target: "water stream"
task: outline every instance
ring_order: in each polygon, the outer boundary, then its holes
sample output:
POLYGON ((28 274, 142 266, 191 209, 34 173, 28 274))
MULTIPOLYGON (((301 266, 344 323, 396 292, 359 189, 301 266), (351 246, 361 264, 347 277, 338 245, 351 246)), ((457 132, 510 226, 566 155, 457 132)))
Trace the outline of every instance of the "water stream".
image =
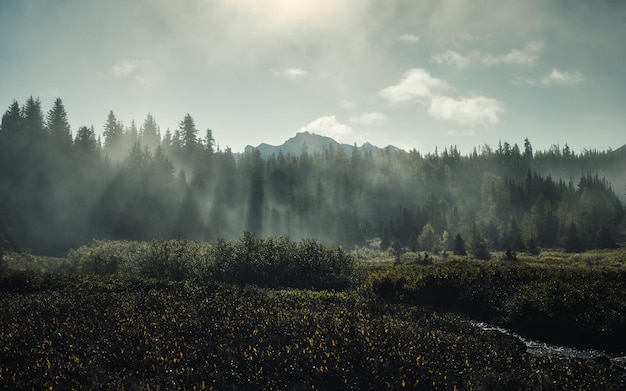
POLYGON ((556 345, 523 337, 516 333, 508 329, 488 324, 483 322, 471 321, 472 324, 481 329, 487 331, 497 331, 509 336, 515 337, 524 343, 529 354, 536 356, 551 355, 556 358, 563 359, 579 358, 582 359, 598 359, 607 358, 614 366, 626 371, 626 356, 613 354, 601 350, 591 349, 583 349, 556 345))

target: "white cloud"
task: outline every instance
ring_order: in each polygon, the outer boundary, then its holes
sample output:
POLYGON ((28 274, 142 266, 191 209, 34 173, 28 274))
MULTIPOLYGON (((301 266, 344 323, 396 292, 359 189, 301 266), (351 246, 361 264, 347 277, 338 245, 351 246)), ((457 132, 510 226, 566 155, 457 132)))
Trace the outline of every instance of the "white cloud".
POLYGON ((418 36, 414 34, 402 34, 397 37, 397 39, 399 42, 410 43, 415 43, 419 42, 420 39, 419 36, 418 36))
POLYGON ((583 81, 583 76, 580 72, 576 71, 561 71, 557 69, 553 69, 551 72, 542 79, 541 83, 545 85, 568 85, 573 86, 578 84, 583 81))
POLYGON ((453 65, 462 68, 472 63, 474 60, 473 56, 469 55, 463 55, 455 51, 449 50, 435 55, 430 59, 438 64, 453 65))
POLYGON ((498 123, 500 114, 504 112, 504 103, 496 99, 483 96, 476 96, 456 98, 444 95, 439 92, 453 90, 446 81, 430 76, 424 69, 416 68, 406 72, 398 84, 387 87, 380 91, 378 94, 392 103, 403 102, 411 102, 420 103, 427 107, 427 113, 438 119, 455 122, 460 125, 471 127, 480 126, 490 126, 498 123))
POLYGON ((443 80, 433 77, 423 69, 419 68, 414 68, 405 72, 402 79, 397 84, 389 86, 379 91, 379 95, 387 100, 391 103, 400 103, 412 101, 417 101, 421 98, 428 98, 434 95, 438 91, 450 89, 448 84, 443 80))
POLYGON ((330 115, 328 116, 324 116, 316 119, 299 129, 298 132, 303 132, 308 131, 308 132, 330 137, 340 142, 345 142, 347 137, 351 135, 353 129, 349 126, 338 122, 334 115, 330 115))
POLYGON ((436 96, 432 98, 428 113, 437 118, 455 122, 461 125, 471 126, 484 125, 496 125, 499 121, 499 116, 504 110, 504 103, 495 99, 482 96, 474 96, 467 98, 456 99, 445 96, 436 96))
POLYGON ((142 89, 149 89, 155 86, 159 78, 158 75, 158 71, 153 62, 147 59, 142 59, 140 60, 134 59, 132 60, 124 60, 112 66, 111 70, 113 75, 117 78, 120 79, 132 80, 131 86, 134 88, 138 87, 142 89))
POLYGON ((112 66, 112 70, 113 74, 117 77, 121 77, 130 75, 138 68, 139 64, 139 60, 124 60, 119 63, 112 66))
POLYGON ((385 122, 388 118, 384 113, 378 112, 366 112, 358 116, 354 116, 350 118, 350 122, 351 122, 363 125, 371 125, 380 123, 385 122))
POLYGON ((283 78, 291 80, 293 80, 301 78, 307 75, 307 73, 304 69, 298 68, 287 68, 287 69, 279 71, 275 70, 271 70, 271 73, 276 77, 283 78))
POLYGON ((533 41, 528 44, 522 49, 515 49, 505 54, 496 56, 492 55, 487 55, 481 59, 483 63, 489 65, 509 64, 514 65, 528 65, 535 62, 543 48, 543 43, 533 41))
POLYGON ((285 71, 285 77, 292 79, 294 79, 302 77, 306 75, 308 73, 304 70, 299 68, 290 68, 286 70, 285 71))
POLYGON ((502 55, 482 54, 478 51, 474 51, 469 54, 462 54, 452 50, 448 50, 444 52, 433 55, 430 60, 439 64, 451 65, 462 68, 468 65, 479 62, 486 65, 499 65, 503 64, 514 65, 529 65, 534 63, 543 49, 543 43, 533 41, 528 44, 522 49, 514 49, 502 55))

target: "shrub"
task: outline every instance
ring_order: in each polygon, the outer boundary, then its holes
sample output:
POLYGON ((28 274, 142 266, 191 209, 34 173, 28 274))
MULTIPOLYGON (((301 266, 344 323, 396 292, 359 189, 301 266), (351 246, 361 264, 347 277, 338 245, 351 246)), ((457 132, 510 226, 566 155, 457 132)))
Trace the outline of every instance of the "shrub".
POLYGON ((250 284, 269 287, 285 287, 315 289, 344 289, 354 285, 357 281, 357 271, 354 259, 340 247, 328 247, 311 240, 304 240, 300 242, 291 242, 285 237, 261 239, 247 232, 238 242, 228 242, 220 241, 214 246, 212 267, 214 271, 213 276, 220 281, 241 284, 250 284))
POLYGON ((115 273, 136 274, 152 278, 176 280, 195 279, 206 281, 218 281, 244 285, 249 284, 268 287, 286 287, 316 289, 345 289, 356 285, 360 277, 354 258, 340 247, 328 247, 311 240, 292 242, 283 237, 262 239, 246 232, 238 241, 220 241, 210 244, 180 239, 166 240, 156 240, 149 243, 114 241, 96 241, 90 246, 84 246, 69 252, 68 257, 73 271, 81 273, 89 273, 102 275, 115 273))
POLYGON ((202 252, 200 244, 186 239, 175 239, 173 240, 155 240, 148 244, 145 251, 139 259, 139 265, 142 275, 153 278, 176 280, 181 280, 191 278, 207 278, 207 267, 201 267, 202 252))
POLYGON ((146 245, 145 243, 127 241, 118 241, 96 240, 89 246, 82 246, 75 250, 70 250, 67 257, 73 271, 81 273, 89 273, 101 275, 112 274, 120 272, 132 274, 138 272, 139 259, 145 251, 146 245))

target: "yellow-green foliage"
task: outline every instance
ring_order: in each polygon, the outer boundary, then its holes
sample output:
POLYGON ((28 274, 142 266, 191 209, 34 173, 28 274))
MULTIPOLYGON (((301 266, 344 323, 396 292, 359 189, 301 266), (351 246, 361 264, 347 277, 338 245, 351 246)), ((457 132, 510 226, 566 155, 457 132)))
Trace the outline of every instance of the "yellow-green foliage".
POLYGON ((43 256, 37 256, 26 253, 9 252, 9 253, 4 254, 3 261, 6 268, 14 270, 42 272, 61 272, 70 270, 71 266, 68 262, 66 258, 51 257, 43 256))
MULTIPOLYGON (((123 276, 38 276, 39 282, 27 290, 0 293, 0 389, 197 389, 236 390, 248 389, 308 390, 464 389, 622 389, 626 386, 624 378, 591 361, 572 360, 561 362, 550 357, 533 359, 519 341, 493 332, 484 332, 456 316, 436 314, 419 307, 389 304, 348 293, 315 292, 294 290, 281 291, 189 282, 167 282, 123 276)), ((17 275, 0 273, 0 287, 10 287, 17 275)))

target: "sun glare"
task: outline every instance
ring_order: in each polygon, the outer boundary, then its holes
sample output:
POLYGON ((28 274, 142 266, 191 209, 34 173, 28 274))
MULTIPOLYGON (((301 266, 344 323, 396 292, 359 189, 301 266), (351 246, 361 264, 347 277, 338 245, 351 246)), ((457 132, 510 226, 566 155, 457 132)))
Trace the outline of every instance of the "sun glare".
POLYGON ((309 0, 236 0, 237 4, 241 10, 254 13, 277 27, 307 22, 310 23, 317 23, 323 21, 334 13, 338 7, 335 2, 331 1, 309 0))

